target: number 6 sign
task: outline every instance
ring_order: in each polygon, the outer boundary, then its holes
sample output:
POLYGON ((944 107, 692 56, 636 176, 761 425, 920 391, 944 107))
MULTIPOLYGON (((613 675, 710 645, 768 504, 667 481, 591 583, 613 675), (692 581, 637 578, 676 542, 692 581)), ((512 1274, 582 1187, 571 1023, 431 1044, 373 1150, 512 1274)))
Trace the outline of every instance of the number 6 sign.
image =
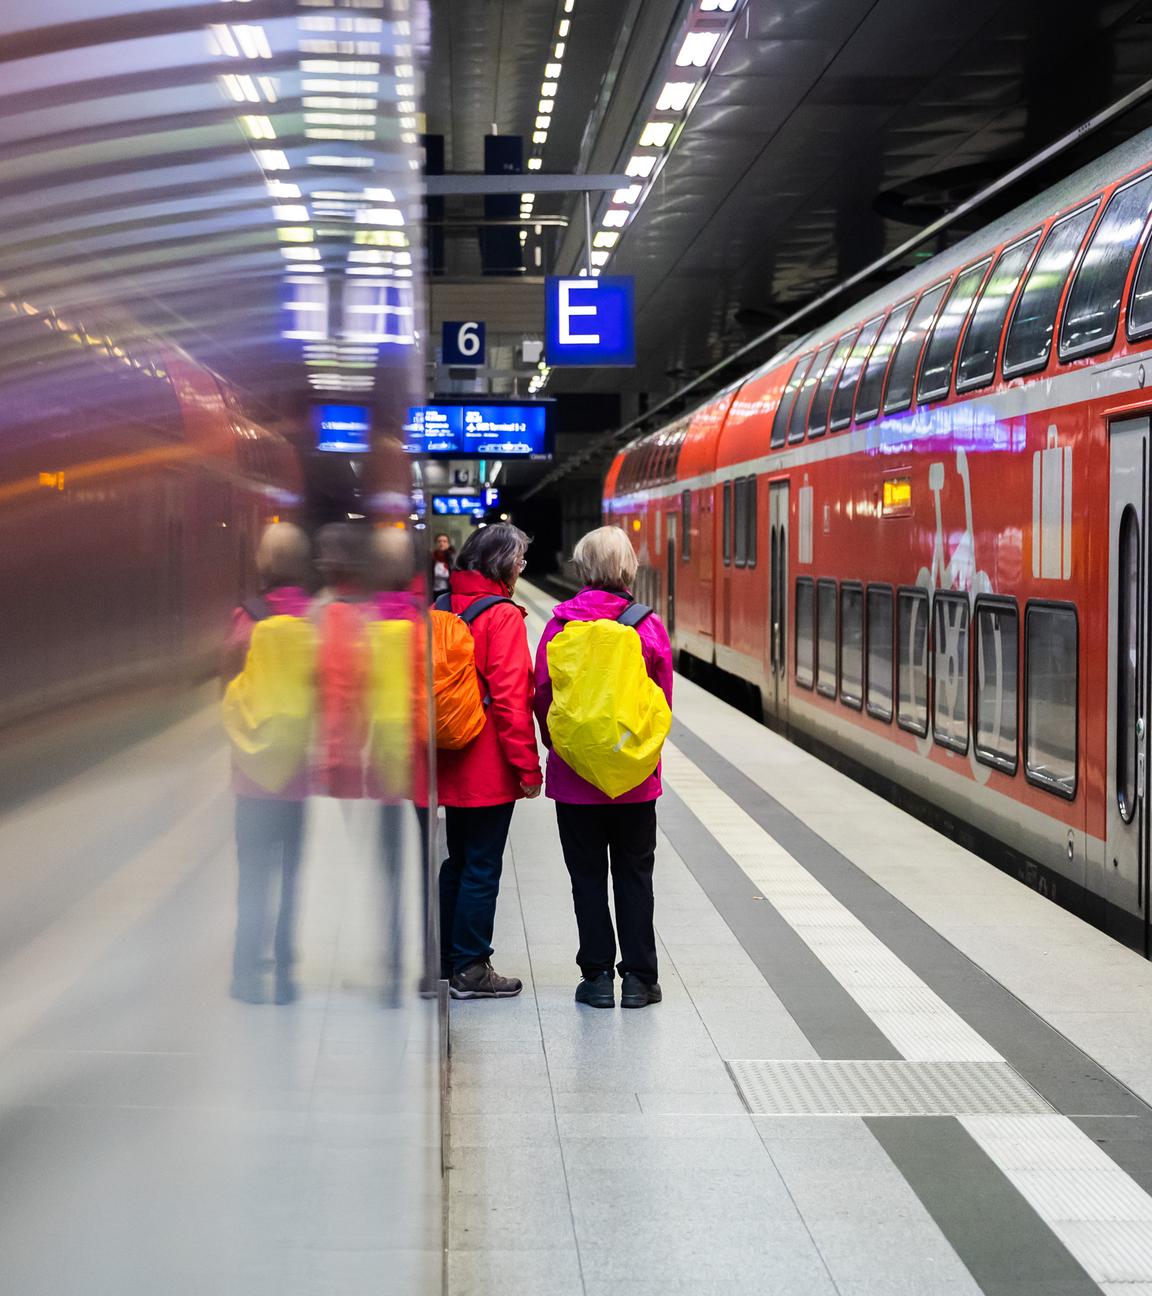
POLYGON ((462 366, 483 366, 485 362, 485 323, 473 321, 451 322, 444 321, 442 328, 442 362, 447 365, 462 366))

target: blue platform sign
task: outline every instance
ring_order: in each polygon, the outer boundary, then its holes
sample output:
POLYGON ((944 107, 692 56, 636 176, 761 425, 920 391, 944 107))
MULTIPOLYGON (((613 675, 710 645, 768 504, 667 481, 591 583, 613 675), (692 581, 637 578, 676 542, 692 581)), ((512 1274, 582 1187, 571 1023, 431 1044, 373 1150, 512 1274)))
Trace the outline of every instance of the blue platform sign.
POLYGON ((459 458, 547 458, 552 456, 546 402, 518 404, 466 404, 442 403, 410 407, 405 428, 405 448, 409 453, 459 458))
POLYGON ((442 363, 451 366, 483 366, 485 362, 485 323, 477 321, 444 321, 442 327, 442 363))
POLYGON ((576 277, 548 276, 545 287, 545 356, 549 366, 631 366, 635 364, 634 319, 634 279, 630 276, 576 277))
POLYGON ((318 450, 354 454, 368 453, 371 421, 369 407, 350 405, 327 404, 313 407, 313 419, 318 450))

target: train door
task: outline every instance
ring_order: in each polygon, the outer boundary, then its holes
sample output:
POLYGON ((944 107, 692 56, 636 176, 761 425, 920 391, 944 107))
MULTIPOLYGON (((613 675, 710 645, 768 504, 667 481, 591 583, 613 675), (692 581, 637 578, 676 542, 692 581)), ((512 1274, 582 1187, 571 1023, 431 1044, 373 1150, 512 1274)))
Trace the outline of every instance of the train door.
POLYGON ((677 553, 677 514, 670 510, 666 515, 666 559, 667 569, 666 582, 665 625, 670 636, 674 635, 675 629, 676 579, 677 553))
POLYGON ((789 484, 785 481, 769 484, 769 589, 768 594, 769 616, 769 660, 768 683, 765 701, 771 713, 778 719, 784 720, 787 710, 788 682, 788 627, 789 623, 787 591, 788 571, 788 528, 789 484))
POLYGON ((1109 616, 1107 852, 1105 894, 1112 904, 1141 923, 1147 952, 1149 908, 1149 819, 1148 772, 1146 759, 1149 687, 1149 625, 1147 588, 1149 565, 1149 419, 1141 418, 1114 423, 1110 430, 1110 462, 1111 484, 1109 556, 1110 571, 1109 616))

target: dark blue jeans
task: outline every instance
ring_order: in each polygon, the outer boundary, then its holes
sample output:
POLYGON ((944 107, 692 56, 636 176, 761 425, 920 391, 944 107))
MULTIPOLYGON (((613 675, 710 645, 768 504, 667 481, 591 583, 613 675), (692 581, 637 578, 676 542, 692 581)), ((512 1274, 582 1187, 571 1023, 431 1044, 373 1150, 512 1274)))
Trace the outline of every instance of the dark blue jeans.
POLYGON ((439 874, 441 959, 445 974, 459 972, 474 962, 491 957, 495 911, 502 868, 502 859, 515 802, 485 807, 446 807, 445 814, 448 858, 443 862, 439 874))
POLYGON ((236 977, 254 976, 261 971, 266 953, 271 890, 278 889, 278 912, 273 943, 278 975, 289 975, 294 961, 297 884, 303 839, 304 802, 236 796, 236 835, 238 870, 238 917, 235 939, 233 971, 236 977))

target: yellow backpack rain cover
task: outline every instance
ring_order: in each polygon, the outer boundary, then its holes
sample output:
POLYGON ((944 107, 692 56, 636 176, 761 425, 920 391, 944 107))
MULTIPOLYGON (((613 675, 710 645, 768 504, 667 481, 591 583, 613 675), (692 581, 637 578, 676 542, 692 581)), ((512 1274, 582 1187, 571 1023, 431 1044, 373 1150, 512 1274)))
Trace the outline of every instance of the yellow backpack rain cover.
MULTIPOLYGON (((639 633, 630 625, 607 619, 569 622, 546 646, 553 695, 546 720, 554 751, 580 776, 613 799, 637 787, 655 771, 671 724, 671 711, 663 692, 647 673, 639 633)), ((623 614, 640 610, 633 604, 623 614)))
POLYGON ((369 699, 369 750, 372 763, 385 795, 392 797, 411 796, 414 724, 418 704, 423 695, 417 672, 417 628, 411 620, 402 618, 370 622, 368 626, 368 639, 371 655, 369 699))
POLYGON ((311 742, 315 694, 316 635, 309 620, 283 614, 260 618, 254 626, 244 668, 227 686, 222 705, 223 726, 230 740, 237 767, 250 779, 269 792, 279 792, 305 767, 311 742))

